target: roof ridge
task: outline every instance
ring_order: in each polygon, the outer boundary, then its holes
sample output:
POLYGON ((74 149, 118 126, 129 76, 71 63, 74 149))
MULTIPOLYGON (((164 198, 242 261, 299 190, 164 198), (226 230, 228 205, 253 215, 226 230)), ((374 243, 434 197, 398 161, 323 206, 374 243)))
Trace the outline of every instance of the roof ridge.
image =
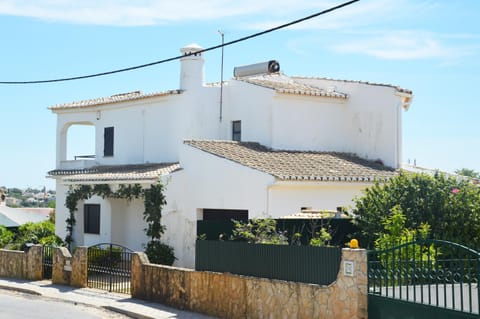
POLYGON ((326 77, 304 76, 291 76, 292 78, 305 79, 311 79, 322 80, 333 81, 349 83, 356 83, 375 86, 391 87, 399 91, 399 92, 412 94, 414 92, 413 91, 394 84, 382 83, 359 80, 356 80, 338 79, 326 77))
POLYGON ((85 108, 116 103, 143 99, 170 95, 181 94, 183 90, 177 89, 174 90, 160 91, 157 92, 145 93, 139 90, 130 92, 115 94, 108 96, 101 97, 70 102, 54 105, 47 108, 53 111, 65 109, 78 108, 85 108))

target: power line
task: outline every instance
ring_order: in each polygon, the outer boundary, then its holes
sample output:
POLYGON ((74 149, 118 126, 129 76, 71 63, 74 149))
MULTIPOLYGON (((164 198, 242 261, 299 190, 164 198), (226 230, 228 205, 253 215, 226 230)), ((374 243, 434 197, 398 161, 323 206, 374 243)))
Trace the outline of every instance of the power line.
MULTIPOLYGON (((173 57, 149 63, 115 70, 81 76, 44 80, 22 81, 0 81, 0 84, 7 85, 16 85, 36 84, 60 82, 70 81, 91 78, 115 74, 148 67, 169 62, 180 59, 186 55, 180 55, 173 57)), ((350 5, 361 0, 352 0, 341 4, 314 14, 301 18, 279 26, 256 33, 234 40, 204 49, 196 52, 196 54, 210 51, 225 47, 257 37, 300 23, 331 12, 350 5)))

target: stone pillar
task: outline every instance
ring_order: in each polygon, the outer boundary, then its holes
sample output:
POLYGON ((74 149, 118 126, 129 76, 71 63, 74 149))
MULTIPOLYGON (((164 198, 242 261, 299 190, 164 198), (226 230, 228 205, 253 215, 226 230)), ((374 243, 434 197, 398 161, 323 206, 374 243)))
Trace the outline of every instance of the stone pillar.
POLYGON ((368 293, 367 286, 368 282, 367 265, 367 255, 365 249, 356 249, 344 248, 342 251, 342 260, 337 280, 337 285, 340 290, 336 301, 331 310, 335 318, 351 318, 364 319, 368 317, 367 307, 368 293), (340 314, 338 311, 342 309, 340 314))
POLYGON ((33 280, 42 280, 42 267, 43 267, 42 263, 43 247, 40 245, 35 245, 30 247, 26 253, 26 261, 25 268, 24 272, 26 279, 33 280))
POLYGON ((87 275, 88 273, 87 265, 88 259, 88 247, 80 246, 75 249, 74 255, 71 262, 72 266, 72 272, 70 281, 70 285, 76 287, 87 287, 88 281, 87 275))
POLYGON ((141 299, 146 297, 145 286, 145 282, 144 269, 143 265, 150 263, 146 254, 142 252, 135 252, 132 257, 131 274, 131 294, 133 298, 141 299))
POLYGON ((72 264, 71 266, 72 257, 70 253, 66 247, 59 248, 55 248, 53 252, 53 256, 52 279, 52 283, 55 284, 70 285, 72 270, 72 264))

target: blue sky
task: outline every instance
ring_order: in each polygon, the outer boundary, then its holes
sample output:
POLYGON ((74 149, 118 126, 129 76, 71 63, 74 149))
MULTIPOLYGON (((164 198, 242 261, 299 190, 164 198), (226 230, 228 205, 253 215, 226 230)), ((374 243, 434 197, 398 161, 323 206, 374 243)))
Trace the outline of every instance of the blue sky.
MULTIPOLYGON (((231 78, 234 67, 274 59, 279 61, 283 72, 287 74, 394 84, 413 90, 414 97, 411 109, 403 114, 403 161, 415 160, 418 166, 451 171, 464 167, 480 171, 480 107, 476 93, 480 84, 480 0, 437 1, 431 0, 361 0, 353 5, 303 23, 225 48, 225 79, 231 78)), ((344 2, 329 0, 286 0, 240 1, 218 0, 201 1, 139 0, 35 0, 0 0, 0 81, 25 81, 69 77, 118 69, 160 60, 179 55, 179 48, 194 41, 206 48, 221 43, 220 30, 225 34, 226 42, 318 12, 344 2)), ((47 171, 55 168, 56 116, 46 108, 56 104, 138 90, 152 92, 179 88, 179 61, 174 61, 141 70, 92 79, 50 84, 22 85, 0 85, 0 134, 2 142, 0 157, 0 184, 9 187, 41 187, 54 188, 53 180, 45 178, 47 171)), ((208 82, 220 81, 220 50, 206 53, 206 78, 208 82)), ((78 154, 90 153, 92 137, 78 131, 74 136, 75 146, 69 151, 78 154)))

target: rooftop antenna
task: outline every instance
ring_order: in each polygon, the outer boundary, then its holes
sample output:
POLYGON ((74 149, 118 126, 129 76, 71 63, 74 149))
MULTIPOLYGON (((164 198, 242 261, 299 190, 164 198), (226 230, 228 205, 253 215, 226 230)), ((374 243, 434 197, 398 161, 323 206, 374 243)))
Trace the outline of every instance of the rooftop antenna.
POLYGON ((223 79, 224 59, 224 33, 220 30, 218 30, 218 32, 221 36, 222 40, 221 53, 221 68, 220 95, 220 111, 219 120, 220 124, 222 122, 223 102, 223 79))

